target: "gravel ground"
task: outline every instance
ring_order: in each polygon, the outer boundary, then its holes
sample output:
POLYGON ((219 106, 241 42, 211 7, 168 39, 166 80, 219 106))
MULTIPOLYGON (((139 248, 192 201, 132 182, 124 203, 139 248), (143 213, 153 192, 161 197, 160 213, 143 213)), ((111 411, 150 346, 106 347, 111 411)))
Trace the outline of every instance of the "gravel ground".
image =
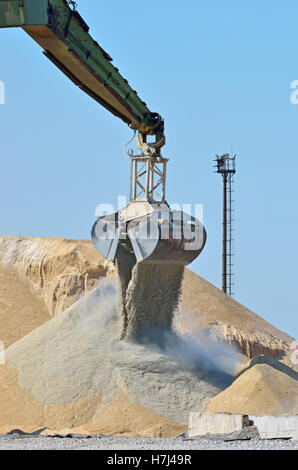
POLYGON ((227 438, 201 438, 191 439, 180 437, 172 439, 160 438, 137 438, 115 437, 54 437, 38 436, 38 437, 14 435, 10 436, 0 436, 0 450, 231 450, 235 449, 240 450, 298 450, 298 441, 278 439, 268 440, 262 440, 254 438, 249 440, 239 439, 226 441, 227 438))

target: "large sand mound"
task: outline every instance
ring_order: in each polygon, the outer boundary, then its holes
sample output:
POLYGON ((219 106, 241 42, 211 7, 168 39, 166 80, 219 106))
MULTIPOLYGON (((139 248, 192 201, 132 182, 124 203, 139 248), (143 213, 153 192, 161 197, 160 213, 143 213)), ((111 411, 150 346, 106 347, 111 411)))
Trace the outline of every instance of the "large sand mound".
POLYGON ((10 266, 0 265, 0 339, 6 347, 13 343, 50 319, 50 315, 43 301, 37 298, 31 291, 31 287, 28 280, 24 277, 18 276, 10 266))
POLYGON ((226 412, 239 414, 258 415, 277 415, 298 414, 298 373, 280 362, 264 356, 260 356, 253 359, 241 372, 237 379, 228 388, 212 399, 208 406, 206 411, 211 412, 226 412))
MULTIPOLYGON (((59 314, 96 286, 100 277, 115 277, 115 271, 112 266, 107 264, 95 249, 90 241, 84 240, 70 240, 55 238, 48 238, 44 239, 29 237, 7 236, 0 238, 0 263, 10 266, 23 277, 27 278, 31 285, 31 291, 42 300, 50 315, 59 314)), ((235 344, 243 354, 250 358, 258 354, 266 354, 273 357, 288 354, 291 338, 254 313, 226 295, 221 291, 191 271, 186 270, 183 283, 181 303, 181 311, 193 313, 188 326, 191 331, 197 321, 210 330, 214 336, 228 343, 235 344)), ((14 328, 14 340, 21 338, 31 328, 25 322, 27 317, 23 315, 22 301, 15 299, 14 314, 20 329, 14 328)), ((4 311, 0 303, 0 313, 2 321, 0 328, 0 338, 7 344, 11 343, 10 330, 4 327, 11 313, 10 309, 4 311)))
MULTIPOLYGON (((26 323, 19 335, 20 339, 12 344, 16 337, 10 339, 5 354, 5 364, 0 367, 0 432, 6 432, 16 427, 28 432, 44 429, 48 432, 70 430, 77 432, 143 436, 173 436, 187 429, 189 411, 210 411, 252 414, 285 414, 298 412, 297 393, 297 374, 285 365, 272 359, 257 358, 242 369, 235 381, 233 375, 240 357, 230 344, 235 345, 248 356, 265 351, 273 356, 286 352, 292 339, 188 270, 185 275, 180 313, 175 322, 176 332, 155 327, 170 327, 172 314, 166 311, 159 317, 157 296, 150 290, 133 289, 133 300, 128 285, 125 289, 125 305, 119 314, 116 287, 103 277, 114 277, 114 272, 94 250, 89 242, 52 239, 32 239, 28 237, 4 237, 0 242, 0 273, 3 291, 0 313, 5 323, 11 312, 15 311, 13 333, 17 328, 16 323, 26 323), (143 315, 155 319, 140 344, 120 340, 125 325, 133 331, 139 330, 138 318, 143 315), (146 310, 134 311, 140 295, 146 302, 146 310), (52 313, 53 318, 37 328, 52 313), (72 305, 61 314, 60 308, 72 305)), ((10 329, 2 326, 2 332, 9 335, 10 329)))
MULTIPOLYGON (((79 428, 88 431, 106 434, 173 436, 186 429, 189 411, 194 410, 203 411, 210 399, 232 383, 232 378, 228 369, 235 366, 236 355, 224 372, 219 364, 211 361, 194 341, 171 332, 153 335, 146 345, 135 344, 119 340, 123 324, 117 312, 116 289, 109 283, 105 282, 69 308, 6 349, 6 364, 0 367, 0 432, 5 432, 15 427, 28 431, 44 428, 56 429, 79 428), (157 341, 153 344, 152 337, 157 341)), ((227 350, 216 351, 218 356, 228 355, 227 350)))

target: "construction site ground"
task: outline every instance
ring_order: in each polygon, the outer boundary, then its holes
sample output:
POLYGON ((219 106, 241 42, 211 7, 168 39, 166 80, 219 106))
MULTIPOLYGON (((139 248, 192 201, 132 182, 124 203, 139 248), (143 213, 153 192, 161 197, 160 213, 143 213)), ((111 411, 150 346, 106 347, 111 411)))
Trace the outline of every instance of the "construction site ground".
POLYGON ((2 435, 0 438, 0 450, 111 450, 115 451, 132 450, 157 450, 168 451, 179 450, 183 451, 192 450, 298 450, 298 441, 283 439, 261 439, 249 438, 233 439, 233 437, 200 438, 196 439, 189 439, 184 437, 172 438, 142 438, 120 437, 107 437, 103 436, 97 437, 54 437, 40 436, 36 437, 28 436, 12 436, 2 435))

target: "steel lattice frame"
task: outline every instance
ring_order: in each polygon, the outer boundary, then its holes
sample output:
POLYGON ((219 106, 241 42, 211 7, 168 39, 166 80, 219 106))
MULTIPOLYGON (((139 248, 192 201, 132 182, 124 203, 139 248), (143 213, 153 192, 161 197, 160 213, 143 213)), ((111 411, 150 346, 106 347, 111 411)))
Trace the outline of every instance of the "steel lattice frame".
POLYGON ((154 203, 161 203, 165 201, 166 177, 166 168, 168 159, 159 157, 160 158, 149 157, 141 155, 138 156, 134 155, 131 158, 131 200, 133 201, 142 200, 154 203))

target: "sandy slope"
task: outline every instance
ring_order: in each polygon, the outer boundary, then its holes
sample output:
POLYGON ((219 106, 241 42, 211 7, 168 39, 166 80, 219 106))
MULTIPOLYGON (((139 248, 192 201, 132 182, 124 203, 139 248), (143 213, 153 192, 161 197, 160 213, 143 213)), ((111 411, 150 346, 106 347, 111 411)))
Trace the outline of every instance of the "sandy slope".
POLYGON ((25 278, 21 279, 9 266, 0 265, 0 339, 6 347, 13 343, 50 319, 50 314, 43 301, 37 298, 31 291, 31 287, 29 283, 25 278))
POLYGON ((69 308, 12 345, 6 351, 6 363, 0 367, 0 433, 16 427, 29 432, 41 428, 61 429, 81 427, 81 431, 94 433, 157 436, 173 436, 186 429, 190 410, 203 411, 211 398, 229 385, 233 379, 230 374, 222 371, 214 364, 204 360, 199 349, 194 350, 193 345, 173 335, 165 339, 162 349, 155 344, 140 345, 119 340, 122 325, 117 310, 117 300, 113 286, 105 282, 69 308), (164 351, 165 342, 170 346, 164 351))
POLYGON ((186 430, 189 411, 226 411, 257 414, 297 413, 297 377, 293 370, 274 360, 255 359, 233 382, 232 370, 240 356, 226 346, 231 342, 249 357, 262 352, 275 356, 282 352, 286 353, 292 339, 190 271, 185 274, 180 315, 177 320, 177 326, 185 335, 172 333, 142 345, 119 341, 122 325, 118 313, 115 287, 103 281, 107 278, 115 278, 115 271, 108 266, 88 241, 23 237, 3 237, 0 241, 0 319, 0 331, 5 343, 10 345, 5 352, 6 363, 0 367, 0 432, 6 432, 14 428, 32 431, 43 428, 50 433, 63 430, 95 434, 146 436, 174 436, 186 430), (188 336, 189 331, 194 335, 195 341, 188 336), (209 337, 201 326, 209 330, 209 337))
POLYGON ((215 336, 238 346, 243 353, 250 358, 260 354, 265 354, 275 357, 284 352, 287 356, 289 345, 293 339, 256 314, 225 294, 210 283, 189 270, 186 270, 184 280, 181 309, 184 311, 194 311, 200 319, 203 325, 208 327, 215 336))
POLYGON ((298 414, 298 373, 285 365, 273 359, 262 356, 253 359, 244 369, 232 384, 228 388, 212 399, 208 406, 206 411, 213 412, 226 412, 239 414, 258 415, 277 415, 298 414))
MULTIPOLYGON (((115 269, 104 260, 95 249, 90 241, 84 240, 71 240, 55 238, 40 238, 12 236, 0 237, 0 264, 8 266, 30 281, 31 290, 42 301, 51 316, 62 312, 97 285, 98 279, 103 277, 116 278, 115 269)), ((249 358, 264 353, 275 357, 282 353, 286 356, 292 339, 259 316, 224 294, 220 290, 191 271, 186 270, 183 285, 181 308, 184 312, 194 312, 193 320, 188 323, 191 330, 197 322, 210 329, 213 335, 235 345, 249 358)), ((3 321, 0 327, 0 335, 7 345, 39 324, 39 319, 36 324, 25 325, 22 313, 23 309, 22 302, 15 298, 13 287, 7 295, 15 305, 14 316, 19 328, 14 328, 14 336, 11 338, 11 328, 6 328, 7 320, 10 316, 10 311, 0 306, 0 314, 3 321)))
MULTIPOLYGON (((188 336, 171 333, 162 337, 161 345, 157 334, 154 343, 138 344, 119 340, 122 324, 118 311, 115 287, 106 281, 85 296, 64 312, 56 316, 9 347, 5 352, 6 363, 0 367, 0 434, 16 428, 29 432, 40 430, 48 434, 73 432, 78 433, 134 436, 171 437, 187 430, 189 411, 210 411, 252 414, 294 414, 298 413, 297 372, 274 359, 258 356, 248 364, 241 367, 235 378, 232 374, 231 363, 217 360, 230 352, 216 342, 205 350, 200 337, 198 343, 188 336)), ((238 357, 236 353, 233 358, 235 368, 238 357)))

